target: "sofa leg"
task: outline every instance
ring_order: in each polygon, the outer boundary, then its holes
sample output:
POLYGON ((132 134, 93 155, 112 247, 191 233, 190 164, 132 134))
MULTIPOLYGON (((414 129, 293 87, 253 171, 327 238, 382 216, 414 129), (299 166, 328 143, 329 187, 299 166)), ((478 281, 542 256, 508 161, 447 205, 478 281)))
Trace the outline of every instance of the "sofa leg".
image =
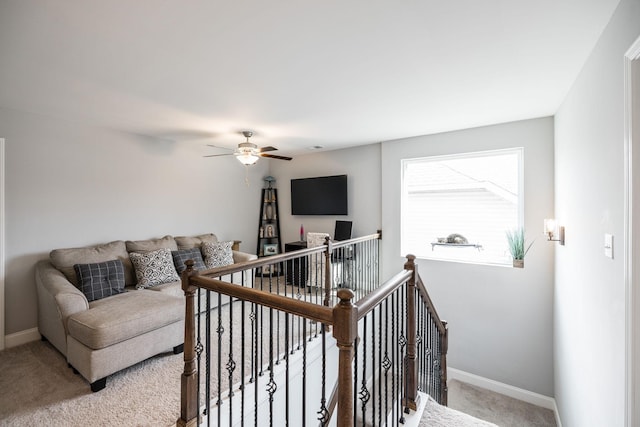
POLYGON ((100 379, 90 384, 92 393, 93 392, 97 392, 105 388, 106 387, 106 383, 107 377, 100 379))
POLYGON ((183 353, 184 349, 184 344, 180 344, 180 345, 174 347, 173 350, 173 354, 178 354, 183 353))

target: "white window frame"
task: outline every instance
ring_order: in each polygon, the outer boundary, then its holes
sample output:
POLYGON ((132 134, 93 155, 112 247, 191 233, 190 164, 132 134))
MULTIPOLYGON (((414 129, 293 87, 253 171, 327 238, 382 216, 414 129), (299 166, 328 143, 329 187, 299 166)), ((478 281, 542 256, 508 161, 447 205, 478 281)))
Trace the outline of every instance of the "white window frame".
MULTIPOLYGON (((406 255, 403 251, 406 251, 404 242, 406 222, 405 219, 405 211, 407 204, 408 191, 405 187, 405 175, 406 165, 411 162, 428 161, 433 161, 433 162, 476 157, 486 157, 504 154, 516 154, 518 163, 518 174, 517 227, 524 227, 524 147, 513 147, 504 149, 462 153, 443 155, 418 157, 401 159, 401 206, 400 217, 401 221, 400 236, 400 242, 401 256, 406 255)), ((485 260, 462 259, 450 259, 434 253, 435 256, 425 256, 431 252, 425 251, 425 254, 416 254, 417 258, 429 260, 462 263, 501 266, 512 266, 512 261, 508 256, 503 259, 499 259, 489 261, 485 260)))

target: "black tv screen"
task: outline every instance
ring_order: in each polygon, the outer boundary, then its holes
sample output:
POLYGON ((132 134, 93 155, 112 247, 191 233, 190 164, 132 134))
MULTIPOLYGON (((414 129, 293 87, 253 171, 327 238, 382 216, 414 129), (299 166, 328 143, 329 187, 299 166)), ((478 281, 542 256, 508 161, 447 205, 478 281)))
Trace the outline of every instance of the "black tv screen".
POLYGON ((347 180, 347 175, 330 176, 298 179, 291 179, 291 215, 348 215, 347 180))

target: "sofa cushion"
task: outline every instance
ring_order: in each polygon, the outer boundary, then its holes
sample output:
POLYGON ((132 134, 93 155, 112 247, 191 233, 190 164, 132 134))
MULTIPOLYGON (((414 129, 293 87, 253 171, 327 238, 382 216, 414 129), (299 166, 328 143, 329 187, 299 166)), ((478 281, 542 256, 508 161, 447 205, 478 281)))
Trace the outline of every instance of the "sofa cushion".
POLYGON ((136 283, 134 272, 126 247, 125 242, 120 240, 100 245, 80 248, 75 248, 55 249, 50 252, 50 258, 51 262, 58 270, 62 272, 69 281, 78 287, 78 282, 74 267, 75 264, 80 264, 99 263, 111 260, 118 259, 122 261, 124 267, 125 277, 125 284, 132 285, 136 283))
POLYGON ((159 292, 154 292, 147 290, 137 290, 116 295, 92 302, 88 310, 71 315, 68 321, 68 330, 70 335, 83 344, 92 349, 100 349, 146 333, 183 319, 185 310, 184 298, 173 296, 159 292))
POLYGON ((161 284, 180 280, 174 265, 170 250, 165 248, 150 252, 143 253, 133 252, 129 254, 134 267, 137 279, 137 284, 136 288, 141 289, 161 284))
POLYGON ((210 233, 196 236, 182 236, 174 237, 179 250, 180 249, 200 248, 203 243, 214 243, 218 242, 217 235, 210 233))
POLYGON ((122 261, 120 259, 107 261, 102 263, 80 264, 74 265, 74 269, 78 278, 79 288, 84 294, 89 302, 100 299, 123 292, 125 287, 124 269, 122 261))
POLYGON ((175 239, 171 235, 167 235, 161 238, 144 240, 134 241, 126 241, 126 250, 129 252, 150 252, 165 248, 174 251, 178 249, 175 239))
POLYGON ((174 282, 170 282, 157 285, 146 289, 150 290, 163 293, 174 296, 178 297, 184 297, 185 295, 183 290, 181 281, 174 282))
POLYGON ((203 243, 202 248, 202 252, 204 256, 204 261, 207 268, 214 268, 233 264, 233 256, 232 249, 233 241, 226 241, 228 242, 203 243))

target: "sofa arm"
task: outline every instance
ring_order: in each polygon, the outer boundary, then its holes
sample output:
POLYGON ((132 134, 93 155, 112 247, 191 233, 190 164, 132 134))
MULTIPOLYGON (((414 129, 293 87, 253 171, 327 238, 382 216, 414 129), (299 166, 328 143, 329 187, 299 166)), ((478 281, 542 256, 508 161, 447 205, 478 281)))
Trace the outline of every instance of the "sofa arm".
POLYGON ((66 356, 67 319, 75 313, 89 309, 89 304, 84 294, 77 288, 58 270, 48 261, 39 261, 36 265, 36 278, 38 305, 38 326, 40 333, 44 336, 66 356))
POLYGON ((258 258, 256 255, 238 251, 234 250, 232 251, 234 263, 238 263, 243 262, 250 261, 254 260, 258 258))

